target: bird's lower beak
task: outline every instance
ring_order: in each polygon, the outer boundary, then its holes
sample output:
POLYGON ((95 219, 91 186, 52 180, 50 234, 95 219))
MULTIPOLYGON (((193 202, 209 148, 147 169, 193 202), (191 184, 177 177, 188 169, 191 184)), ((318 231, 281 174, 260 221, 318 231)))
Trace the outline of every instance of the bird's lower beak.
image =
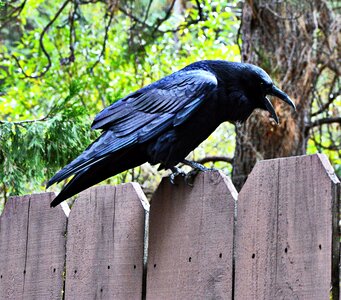
POLYGON ((278 125, 279 123, 278 117, 270 100, 266 97, 264 99, 264 103, 266 108, 271 115, 271 116, 275 121, 278 125))
POLYGON ((289 97, 289 96, 274 85, 273 85, 270 93, 269 94, 277 97, 282 100, 288 104, 296 111, 296 107, 294 103, 289 97))
MULTIPOLYGON (((271 90, 269 93, 269 94, 277 97, 282 100, 288 104, 296 111, 296 107, 294 103, 289 97, 288 95, 275 86, 273 85, 271 90)), ((270 113, 272 118, 273 118, 278 125, 279 122, 278 117, 275 112, 274 108, 270 100, 266 97, 264 99, 264 103, 266 108, 269 112, 270 113)))

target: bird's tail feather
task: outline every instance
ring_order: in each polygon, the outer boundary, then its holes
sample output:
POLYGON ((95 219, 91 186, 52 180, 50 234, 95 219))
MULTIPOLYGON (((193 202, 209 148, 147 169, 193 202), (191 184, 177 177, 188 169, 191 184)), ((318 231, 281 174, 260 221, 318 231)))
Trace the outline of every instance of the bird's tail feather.
POLYGON ((84 170, 86 170, 93 165, 108 157, 108 155, 101 157, 96 160, 90 161, 88 161, 80 165, 74 167, 72 162, 66 166, 54 175, 48 182, 46 186, 46 190, 48 188, 55 183, 58 183, 74 174, 79 173, 80 173, 84 170))
POLYGON ((56 206, 65 200, 82 191, 108 178, 120 173, 124 171, 135 167, 147 161, 147 158, 143 151, 139 151, 135 150, 127 151, 127 150, 123 153, 115 153, 115 156, 109 156, 76 173, 74 177, 70 181, 62 190, 58 195, 51 203, 51 208, 56 206))

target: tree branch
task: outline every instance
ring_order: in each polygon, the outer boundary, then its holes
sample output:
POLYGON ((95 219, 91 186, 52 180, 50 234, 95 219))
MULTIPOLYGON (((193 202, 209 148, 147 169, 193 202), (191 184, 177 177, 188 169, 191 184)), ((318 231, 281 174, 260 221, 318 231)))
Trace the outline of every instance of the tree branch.
POLYGON ((189 28, 192 25, 198 24, 200 21, 204 21, 205 20, 203 15, 202 10, 200 6, 200 4, 198 1, 199 18, 192 20, 194 19, 191 19, 182 24, 181 24, 177 27, 175 29, 171 29, 163 31, 159 30, 159 32, 164 34, 165 33, 174 33, 178 32, 183 29, 185 28, 189 28))
POLYGON ((333 94, 333 96, 329 97, 328 102, 327 102, 321 106, 319 110, 311 114, 311 116, 317 116, 317 115, 322 113, 325 112, 334 101, 337 97, 341 95, 341 93, 336 93, 338 94, 333 94))
POLYGON ((160 29, 159 28, 163 22, 165 22, 170 16, 174 6, 176 0, 172 0, 172 1, 164 17, 163 18, 159 18, 156 20, 156 24, 151 35, 154 37, 156 32, 160 29))
POLYGON ((57 107, 57 104, 56 104, 52 106, 48 113, 44 116, 40 118, 36 119, 29 120, 13 121, 8 121, 0 120, 0 124, 10 124, 22 126, 24 127, 25 125, 26 124, 38 122, 42 122, 47 121, 50 117, 54 115, 54 112, 57 107))
POLYGON ((203 12, 201 6, 201 4, 199 0, 196 0, 196 4, 198 9, 199 16, 199 20, 203 20, 204 19, 203 12))
POLYGON ((233 163, 233 158, 228 157, 224 156, 208 156, 201 159, 197 160, 198 163, 203 164, 207 163, 208 162, 220 162, 218 161, 225 162, 231 164, 233 163))
POLYGON ((105 28, 105 32, 103 41, 102 48, 101 52, 94 64, 89 68, 89 71, 92 75, 94 69, 100 61, 104 54, 106 48, 106 44, 108 39, 109 33, 109 29, 113 19, 114 13, 114 8, 112 8, 110 12, 110 16, 107 24, 105 28))
POLYGON ((130 18, 137 23, 141 24, 149 28, 150 29, 151 29, 154 27, 150 25, 144 21, 141 20, 135 16, 124 9, 123 7, 119 6, 119 8, 118 8, 120 12, 121 12, 126 16, 130 18))
POLYGON ((39 74, 35 76, 29 75, 23 70, 23 68, 20 63, 18 58, 14 55, 11 56, 15 59, 15 60, 18 66, 21 70, 25 77, 28 78, 36 79, 41 77, 45 75, 51 67, 52 63, 50 56, 45 48, 43 41, 44 36, 50 27, 56 20, 71 0, 66 0, 49 23, 46 25, 42 32, 40 36, 39 43, 40 41, 40 47, 48 60, 48 64, 44 67, 43 71, 39 74))
POLYGON ((145 25, 146 22, 148 18, 150 10, 153 0, 149 0, 148 6, 146 12, 143 23, 145 25))
POLYGON ((295 16, 289 17, 284 17, 280 15, 275 11, 272 9, 271 8, 269 4, 266 4, 264 7, 277 18, 283 20, 296 20, 300 18, 303 14, 303 12, 300 13, 295 16))
MULTIPOLYGON (((319 109, 315 112, 311 114, 311 116, 315 116, 327 110, 337 97, 341 95, 341 93, 339 90, 337 93, 333 93, 333 90, 335 85, 338 81, 339 76, 335 73, 333 78, 330 84, 329 91, 328 96, 329 94, 328 100, 324 105, 321 99, 319 104, 321 104, 319 109)), ((318 92, 317 94, 317 98, 319 101, 320 96, 318 92)), ((321 74, 320 72, 319 76, 321 74)), ((315 90, 315 87, 314 88, 315 90)))
POLYGON ((315 145, 319 152, 320 151, 326 150, 333 151, 340 151, 340 147, 341 145, 337 145, 334 143, 333 142, 330 146, 326 146, 321 143, 323 142, 318 142, 316 138, 314 137, 316 136, 312 137, 312 139, 315 145))
POLYGON ((0 124, 10 124, 22 126, 25 126, 25 124, 33 123, 37 122, 41 122, 45 121, 49 118, 49 114, 45 116, 38 119, 29 120, 15 121, 12 122, 8 121, 0 120, 0 124))
POLYGON ((325 118, 319 119, 313 122, 312 122, 305 127, 308 129, 308 130, 314 127, 317 127, 326 124, 338 123, 341 124, 341 117, 329 117, 325 118))
POLYGON ((10 22, 11 18, 15 18, 19 17, 19 16, 23 10, 26 4, 27 0, 24 0, 22 4, 19 6, 14 8, 10 13, 5 16, 0 18, 0 20, 6 20, 0 23, 2 23, 0 27, 1 30, 3 28, 10 22))
POLYGON ((68 65, 74 62, 75 58, 74 49, 74 45, 76 41, 75 21, 79 4, 78 1, 73 1, 74 6, 73 9, 74 10, 70 10, 69 15, 69 22, 70 26, 69 35, 69 45, 70 53, 68 57, 61 58, 60 60, 60 64, 63 65, 68 65))
POLYGON ((155 37, 157 31, 160 34, 171 33, 175 33, 185 28, 187 28, 192 25, 199 23, 199 22, 204 20, 204 17, 200 2, 200 1, 196 0, 197 9, 198 9, 199 18, 195 19, 196 20, 191 19, 187 21, 183 24, 181 24, 177 27, 173 29, 164 30, 160 30, 159 28, 162 24, 164 22, 170 17, 170 15, 175 3, 175 0, 173 0, 164 18, 158 19, 153 25, 149 25, 144 19, 143 21, 138 18, 124 9, 123 7, 119 6, 119 11, 130 18, 137 23, 142 25, 146 27, 151 30, 152 30, 152 36, 155 37))

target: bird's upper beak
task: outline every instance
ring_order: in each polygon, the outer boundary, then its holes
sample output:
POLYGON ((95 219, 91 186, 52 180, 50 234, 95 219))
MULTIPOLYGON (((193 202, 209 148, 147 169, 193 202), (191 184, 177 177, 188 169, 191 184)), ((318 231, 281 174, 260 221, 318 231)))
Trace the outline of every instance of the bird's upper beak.
MULTIPOLYGON (((273 85, 269 93, 267 94, 275 96, 288 104, 296 111, 296 107, 294 103, 289 97, 289 96, 274 85, 273 85)), ((270 113, 272 117, 278 125, 278 123, 279 123, 277 114, 276 114, 273 106, 270 101, 266 96, 264 99, 264 103, 266 108, 270 113)))

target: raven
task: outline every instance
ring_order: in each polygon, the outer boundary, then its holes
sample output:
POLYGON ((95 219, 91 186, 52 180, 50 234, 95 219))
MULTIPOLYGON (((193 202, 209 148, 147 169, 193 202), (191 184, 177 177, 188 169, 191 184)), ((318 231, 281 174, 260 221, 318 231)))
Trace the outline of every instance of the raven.
POLYGON ((182 162, 191 163, 184 160, 187 155, 203 141, 223 122, 244 122, 256 108, 269 111, 273 119, 278 123, 278 118, 272 105, 266 95, 273 95, 287 103, 295 109, 295 105, 287 95, 275 86, 267 73, 262 69, 254 65, 220 60, 205 60, 196 62, 168 76, 142 88, 115 102, 100 112, 95 118, 92 125, 92 129, 102 129, 102 134, 83 153, 58 172, 49 181, 46 187, 75 175, 51 203, 53 207, 83 190, 125 170, 133 168, 147 162, 154 164, 160 163, 160 169, 170 169, 174 171, 178 163, 182 162))

